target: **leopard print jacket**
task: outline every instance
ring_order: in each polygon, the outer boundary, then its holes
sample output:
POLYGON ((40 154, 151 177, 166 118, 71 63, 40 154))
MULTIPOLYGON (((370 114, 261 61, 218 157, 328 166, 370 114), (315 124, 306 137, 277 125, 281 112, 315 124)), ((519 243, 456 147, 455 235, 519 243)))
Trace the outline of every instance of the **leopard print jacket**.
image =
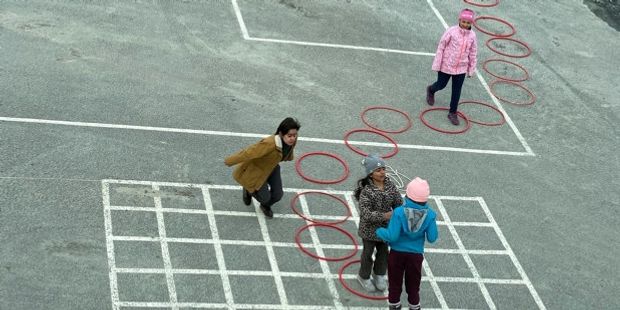
POLYGON ((380 227, 386 227, 389 221, 384 219, 384 213, 391 211, 395 208, 403 204, 402 197, 394 183, 387 177, 384 183, 384 190, 382 191, 373 184, 365 185, 361 192, 359 202, 360 218, 358 234, 362 239, 374 241, 383 241, 375 235, 376 229, 380 227))

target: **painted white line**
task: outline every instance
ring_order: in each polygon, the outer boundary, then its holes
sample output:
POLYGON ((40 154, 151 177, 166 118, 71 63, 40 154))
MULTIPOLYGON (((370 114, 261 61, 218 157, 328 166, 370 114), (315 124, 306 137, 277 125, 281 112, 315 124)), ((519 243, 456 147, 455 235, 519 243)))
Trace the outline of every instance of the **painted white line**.
POLYGON ((115 205, 108 207, 114 211, 133 211, 152 212, 159 211, 165 213, 173 213, 196 214, 209 214, 205 210, 195 209, 173 208, 165 208, 157 209, 153 207, 144 207, 124 206, 120 206, 115 205))
MULTIPOLYGON (((0 121, 22 123, 70 126, 130 130, 165 132, 207 135, 232 137, 253 138, 263 138, 269 135, 267 134, 243 133, 235 132, 187 129, 165 127, 143 126, 102 123, 65 121, 55 120, 26 118, 0 117, 0 121)), ((414 149, 457 152, 496 155, 527 156, 533 156, 535 154, 526 152, 506 151, 447 147, 404 144, 398 144, 399 149, 414 149)), ((328 139, 305 137, 298 137, 299 141, 315 142, 320 143, 338 144, 345 145, 344 140, 328 139)), ((384 143, 368 142, 349 140, 348 144, 359 146, 373 146, 378 147, 393 148, 392 143, 384 143)))
POLYGON ((436 297, 441 305, 442 309, 449 309, 449 308, 442 293, 440 288, 439 287, 431 269, 426 260, 423 260, 423 264, 422 265, 424 272, 426 276, 425 278, 429 281, 432 288, 434 292, 436 297))
MULTIPOLYGON (((267 256, 270 263, 271 270, 270 275, 274 276, 274 280, 276 287, 280 300, 280 304, 283 306, 289 306, 288 300, 284 286, 275 254, 273 247, 268 245, 266 248, 267 256)), ((262 212, 260 209, 260 203, 254 199, 252 199, 255 209, 255 215, 258 219, 260 229, 263 239, 267 245, 271 243, 270 236, 268 230, 265 218, 262 214, 262 212)))
POLYGON ((513 263, 526 285, 529 291, 539 308, 539 309, 544 310, 547 308, 542 301, 536 290, 524 270, 510 246, 508 242, 491 213, 486 203, 482 197, 480 197, 479 202, 489 221, 495 225, 494 229, 500 240, 508 252, 508 254, 513 263))
POLYGON ((109 184, 102 181, 102 195, 105 231, 106 239, 106 246, 108 262, 108 270, 110 282, 112 309, 115 310, 119 310, 119 300, 117 276, 115 270, 116 269, 115 258, 114 243, 112 239, 113 234, 111 212, 109 208, 110 203, 109 188, 109 184))
POLYGON ((238 5, 237 0, 230 0, 232 1, 232 5, 237 19, 242 33, 243 38, 247 40, 249 37, 248 31, 244 22, 238 5))
MULTIPOLYGON (((352 216, 351 217, 355 223, 356 227, 359 227, 359 216, 357 204, 355 203, 353 193, 348 191, 345 195, 344 193, 345 199, 350 208, 352 216)), ((319 216, 315 216, 316 219, 319 216)))
POLYGON ((336 48, 358 50, 371 51, 378 52, 393 53, 413 55, 422 56, 428 56, 432 57, 436 54, 428 52, 420 52, 404 50, 381 48, 361 46, 341 44, 322 43, 316 42, 301 41, 289 40, 275 39, 252 37, 250 37, 245 40, 264 42, 289 44, 293 45, 310 46, 323 47, 336 48))
POLYGON ((443 217, 445 222, 448 223, 448 228, 453 238, 459 249, 463 251, 462 257, 463 257, 471 272, 475 281, 478 285, 486 302, 490 309, 494 310, 496 307, 486 287, 482 281, 480 276, 474 264, 470 257, 465 251, 465 247, 456 230, 454 226, 450 225, 450 218, 440 199, 435 199, 436 204, 443 217))
MULTIPOLYGON (((164 219, 163 212, 161 212, 162 206, 160 194, 153 197, 156 211, 157 224, 160 240, 161 250, 162 254, 162 258, 164 266, 167 285, 169 293, 169 299, 172 305, 172 310, 178 310, 176 289, 174 281, 174 277, 172 271, 172 265, 167 242, 166 241, 166 232, 164 219)), ((155 192, 159 194, 159 186, 154 184, 153 183, 152 187, 155 192)))
POLYGON ((441 14, 440 13, 436 8, 432 0, 427 0, 427 2, 430 7, 445 29, 446 29, 449 27, 448 25, 441 14))
MULTIPOLYGON (((335 281, 333 277, 329 267, 326 261, 322 260, 318 260, 320 266, 325 278, 327 286, 332 296, 334 305, 336 309, 343 309, 343 305, 340 300, 339 294, 335 284, 335 281)), ((315 249, 317 255, 321 257, 326 257, 321 246, 321 243, 316 230, 316 227, 310 227, 307 231, 310 233, 311 239, 315 249)), ((308 216, 312 216, 311 215, 308 204, 307 203, 306 196, 299 196, 299 199, 302 210, 302 212, 308 216)), ((306 221, 308 224, 312 224, 310 222, 306 221)))
MULTIPOLYGON (((229 308, 234 305, 234 300, 230 283, 225 262, 225 260, 221 244, 219 244, 219 233, 216 222, 214 216, 208 216, 209 226, 213 240, 215 240, 214 244, 214 248, 218 265, 221 280, 223 285, 223 289, 226 301, 229 308)), ((203 186, 200 186, 202 191, 203 201, 205 205, 205 209, 207 213, 213 213, 213 208, 210 196, 209 189, 203 186)))

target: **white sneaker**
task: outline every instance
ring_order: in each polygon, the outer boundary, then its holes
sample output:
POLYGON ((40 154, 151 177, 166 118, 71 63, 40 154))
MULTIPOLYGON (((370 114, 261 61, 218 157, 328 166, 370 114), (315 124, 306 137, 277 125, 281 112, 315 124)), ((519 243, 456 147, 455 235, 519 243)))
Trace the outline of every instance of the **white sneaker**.
POLYGON ((376 288, 380 291, 385 291, 387 288, 387 276, 385 275, 373 275, 374 284, 376 288))
POLYGON ((375 292, 376 290, 376 289, 370 278, 369 279, 365 279, 361 278, 358 274, 357 279, 358 281, 364 289, 368 292, 375 292))

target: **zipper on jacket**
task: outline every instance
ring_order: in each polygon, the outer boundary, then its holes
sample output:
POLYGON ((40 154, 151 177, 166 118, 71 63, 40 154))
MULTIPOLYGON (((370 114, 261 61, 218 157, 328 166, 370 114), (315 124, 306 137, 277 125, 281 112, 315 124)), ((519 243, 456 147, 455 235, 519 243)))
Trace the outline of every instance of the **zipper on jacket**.
POLYGON ((462 35, 462 30, 458 30, 461 31, 461 32, 463 39, 463 43, 462 43, 458 58, 457 59, 454 65, 454 70, 455 74, 457 71, 457 67, 460 62, 460 60, 464 50, 464 48, 466 45, 466 39, 464 34, 463 33, 462 35))

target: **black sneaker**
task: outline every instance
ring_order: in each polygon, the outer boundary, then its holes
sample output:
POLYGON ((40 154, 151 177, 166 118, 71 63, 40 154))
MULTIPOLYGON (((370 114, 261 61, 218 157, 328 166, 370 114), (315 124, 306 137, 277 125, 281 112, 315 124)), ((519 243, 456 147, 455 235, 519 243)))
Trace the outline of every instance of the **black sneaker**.
POLYGON ((246 206, 249 206, 251 204, 252 198, 250 194, 247 190, 243 189, 242 188, 243 192, 243 201, 246 206))
POLYGON ((261 204, 260 207, 260 208, 264 215, 268 218, 273 218, 273 212, 270 207, 266 207, 261 204))
POLYGON ((434 94, 431 90, 431 85, 428 85, 426 89, 426 101, 428 105, 433 106, 435 102, 434 94))
POLYGON ((448 113, 448 116, 447 116, 449 120, 453 125, 458 126, 460 122, 459 122, 458 118, 457 113, 448 113))

